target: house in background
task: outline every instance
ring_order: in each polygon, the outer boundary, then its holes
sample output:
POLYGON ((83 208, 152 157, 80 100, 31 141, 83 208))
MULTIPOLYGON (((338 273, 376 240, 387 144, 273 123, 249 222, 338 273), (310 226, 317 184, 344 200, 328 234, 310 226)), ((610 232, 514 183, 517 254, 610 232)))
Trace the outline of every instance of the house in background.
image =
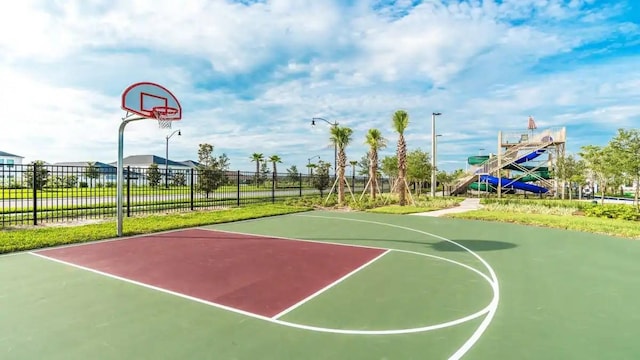
POLYGON ((92 162, 96 169, 95 174, 91 175, 88 171, 90 161, 86 161, 82 162, 57 162, 48 167, 51 175, 58 176, 76 176, 78 183, 85 183, 89 186, 94 186, 97 184, 105 185, 111 183, 115 183, 117 180, 117 168, 109 164, 101 162, 92 162))
MULTIPOLYGON (((123 158, 123 165, 126 171, 127 166, 131 168, 132 173, 146 174, 147 170, 151 164, 156 164, 161 175, 161 181, 164 182, 166 174, 170 182, 176 173, 181 173, 185 175, 185 179, 188 185, 190 182, 190 177, 186 175, 190 169, 195 168, 196 161, 187 160, 189 161, 180 162, 169 160, 159 156, 153 155, 133 155, 123 158), (165 173, 165 166, 167 171, 165 173)), ((117 166, 117 162, 113 162, 108 165, 117 166)), ((146 177, 145 177, 144 181, 146 184, 146 177)))
POLYGON ((20 182, 22 177, 22 169, 16 169, 15 165, 22 165, 24 157, 2 151, 0 151, 0 185, 5 186, 10 184, 13 182, 20 182))

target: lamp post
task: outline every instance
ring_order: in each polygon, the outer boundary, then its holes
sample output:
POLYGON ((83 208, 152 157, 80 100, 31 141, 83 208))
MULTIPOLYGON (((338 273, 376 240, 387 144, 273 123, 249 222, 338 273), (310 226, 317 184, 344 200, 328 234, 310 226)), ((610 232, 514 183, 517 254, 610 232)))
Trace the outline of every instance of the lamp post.
MULTIPOLYGON (((481 175, 482 171, 479 171, 482 169, 478 169, 478 190, 477 188, 478 194, 478 198, 480 198, 481 190, 481 175)), ((479 148, 478 151, 479 149, 478 155, 481 156, 483 150, 484 152, 485 148, 479 148)))
MULTIPOLYGON (((434 152, 433 156, 434 158, 434 162, 436 165, 435 169, 436 175, 436 183, 437 181, 437 170, 438 172, 437 165, 437 153, 438 137, 442 137, 444 135, 440 134, 436 134, 436 145, 434 148, 434 152)), ((443 197, 444 195, 444 191, 445 191, 444 187, 444 183, 443 186, 443 197)))
POLYGON ((165 188, 168 188, 168 180, 169 176, 168 167, 168 150, 169 140, 173 135, 178 134, 178 136, 181 136, 181 132, 179 128, 178 130, 176 130, 172 133, 170 135, 166 136, 166 142, 165 161, 165 188))
MULTIPOLYGON (((319 117, 313 117, 312 120, 311 125, 314 126, 316 125, 315 120, 321 120, 333 127, 337 127, 338 126, 338 122, 337 121, 331 122, 323 118, 319 117)), ((337 144, 334 143, 334 175, 337 175, 337 144)))
POLYGON ((433 112, 432 115, 431 129, 432 131, 432 160, 431 183, 431 197, 435 197, 436 174, 436 139, 435 122, 436 116, 443 115, 439 112, 433 112))
POLYGON ((316 158, 320 159, 320 156, 318 155, 316 155, 310 158, 308 158, 308 175, 314 175, 310 172, 312 172, 312 169, 310 165, 311 165, 311 160, 316 158))

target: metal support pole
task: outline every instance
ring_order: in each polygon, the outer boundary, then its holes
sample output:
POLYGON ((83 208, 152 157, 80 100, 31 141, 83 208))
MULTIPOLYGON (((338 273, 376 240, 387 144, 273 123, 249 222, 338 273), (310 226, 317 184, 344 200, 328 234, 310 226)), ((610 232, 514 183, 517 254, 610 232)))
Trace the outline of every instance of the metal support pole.
POLYGON ((127 124, 130 122, 145 119, 141 117, 137 117, 128 119, 124 118, 119 127, 118 136, 118 148, 117 171, 117 194, 116 198, 117 204, 117 236, 121 237, 123 233, 123 185, 124 181, 123 170, 123 163, 124 131, 127 124))
POLYGON ((38 179, 39 177, 38 170, 39 172, 39 167, 37 163, 33 163, 33 169, 32 184, 33 184, 32 188, 33 214, 33 224, 34 226, 38 224, 37 211, 38 213, 38 201, 37 192, 39 183, 38 179))
POLYGON ((165 187, 167 190, 168 186, 168 180, 169 176, 168 167, 168 150, 169 140, 169 136, 166 137, 165 160, 165 187))
POLYGON ((435 112, 432 115, 431 129, 432 133, 432 137, 431 142, 432 147, 431 151, 432 157, 431 182, 431 196, 435 198, 436 172, 436 137, 435 120, 436 116, 441 115, 441 113, 435 112))
POLYGON ((497 179, 498 177, 497 193, 497 197, 500 198, 502 197, 502 179, 501 175, 502 163, 502 142, 503 140, 502 135, 502 131, 499 131, 498 136, 498 147, 497 152, 498 162, 497 179))
POLYGON ((177 130, 176 130, 172 133, 170 135, 166 136, 166 141, 165 162, 165 188, 169 189, 168 188, 169 171, 168 166, 168 153, 169 139, 178 132, 178 136, 182 135, 181 134, 181 130, 179 129, 177 130))

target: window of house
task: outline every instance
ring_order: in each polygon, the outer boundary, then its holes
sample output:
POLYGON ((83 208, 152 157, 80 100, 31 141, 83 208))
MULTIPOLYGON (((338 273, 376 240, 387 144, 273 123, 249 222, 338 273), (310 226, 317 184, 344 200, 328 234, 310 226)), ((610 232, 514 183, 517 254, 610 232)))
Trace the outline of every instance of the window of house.
POLYGON ((11 167, 10 168, 14 166, 14 160, 12 159, 7 159, 6 161, 7 167, 11 167))
POLYGON ((0 158, 0 167, 4 166, 4 163, 5 159, 0 158))

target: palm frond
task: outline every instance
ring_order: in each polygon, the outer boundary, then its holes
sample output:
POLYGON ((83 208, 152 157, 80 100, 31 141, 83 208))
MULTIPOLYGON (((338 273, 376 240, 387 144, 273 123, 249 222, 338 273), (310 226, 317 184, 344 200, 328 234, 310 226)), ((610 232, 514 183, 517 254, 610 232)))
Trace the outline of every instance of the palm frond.
POLYGON ((404 110, 397 110, 394 114, 392 118, 393 126, 396 132, 400 133, 398 134, 403 134, 407 127, 408 127, 409 121, 409 117, 408 113, 404 110))

